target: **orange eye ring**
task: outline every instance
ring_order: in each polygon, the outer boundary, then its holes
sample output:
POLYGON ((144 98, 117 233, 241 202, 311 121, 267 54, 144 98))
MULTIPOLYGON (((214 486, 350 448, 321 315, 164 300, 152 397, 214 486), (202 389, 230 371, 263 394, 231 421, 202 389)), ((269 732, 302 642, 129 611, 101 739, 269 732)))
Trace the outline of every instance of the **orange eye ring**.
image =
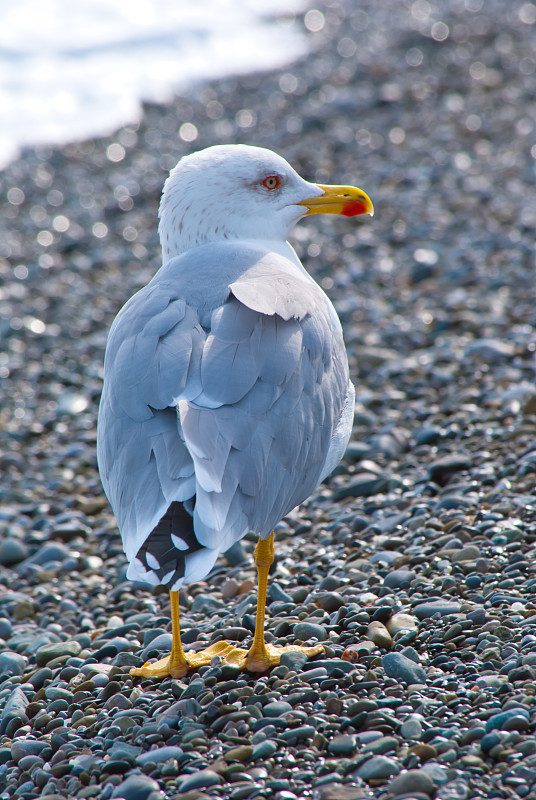
POLYGON ((271 191, 277 189, 280 185, 280 178, 276 175, 270 175, 265 178, 262 183, 264 187, 271 191))

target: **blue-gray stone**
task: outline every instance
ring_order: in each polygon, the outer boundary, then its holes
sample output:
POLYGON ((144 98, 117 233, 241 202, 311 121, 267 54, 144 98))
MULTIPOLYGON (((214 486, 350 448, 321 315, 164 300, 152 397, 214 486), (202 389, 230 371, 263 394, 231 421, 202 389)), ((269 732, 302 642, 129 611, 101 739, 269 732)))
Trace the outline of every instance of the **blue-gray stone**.
POLYGON ((0 565, 7 567, 11 567, 23 561, 28 557, 28 550, 25 544, 18 539, 14 538, 0 540, 0 565))
POLYGON ((11 753, 13 760, 17 763, 23 758, 27 756, 39 756, 45 748, 49 746, 47 741, 43 741, 35 739, 21 737, 14 740, 11 746, 11 753))
POLYGON ((485 724, 486 732, 503 729, 506 724, 514 718, 521 717, 528 721, 529 719, 529 712, 527 708, 521 706, 511 708, 490 717, 485 724))
POLYGON ((170 652, 172 645, 172 634, 166 632, 158 635, 145 647, 141 654, 142 659, 146 659, 149 653, 153 651, 162 652, 160 651, 170 652))
POLYGON ((262 759, 268 758, 276 753, 279 747, 277 743, 269 739, 267 739, 254 745, 251 757, 251 760, 262 759))
POLYGON ((333 659, 322 659, 311 662, 307 662, 304 666, 305 674, 310 670, 324 668, 330 677, 337 670, 345 674, 352 672, 357 668, 357 665, 339 658, 333 659))
POLYGON ((51 661, 62 656, 76 656, 81 652, 82 648, 78 642, 71 640, 69 641, 64 641, 42 646, 35 652, 37 665, 41 667, 44 666, 51 661))
POLYGON ((414 662, 420 665, 420 660, 419 655, 415 649, 411 646, 405 646, 401 651, 402 654, 414 662))
POLYGON ((27 755, 20 759, 18 763, 18 766, 21 772, 26 772, 31 773, 34 768, 43 766, 45 762, 44 758, 40 756, 36 755, 27 755))
POLYGON ((400 735, 406 740, 420 740, 422 736, 422 724, 416 717, 410 717, 401 724, 400 729, 400 735))
POLYGON ((353 773, 355 775, 366 781, 373 780, 385 780, 400 773, 400 766, 394 759, 381 755, 377 755, 372 757, 359 766, 353 773))
POLYGON ((28 680, 28 681, 34 688, 37 691, 43 687, 45 681, 52 679, 54 673, 48 667, 44 667, 37 670, 28 680))
POLYGON ((302 621, 294 625, 294 634, 300 641, 305 642, 314 638, 318 641, 323 641, 328 638, 328 634, 324 626, 306 621, 302 621))
POLYGON ((492 730, 482 736, 479 744, 483 752, 487 752, 501 742, 501 738, 499 734, 496 730, 492 730))
POLYGON ((30 702, 20 687, 16 686, 6 701, 0 717, 0 735, 4 734, 10 722, 15 719, 19 719, 23 725, 28 721, 26 708, 30 702))
POLYGON ((276 602, 276 601, 288 603, 292 603, 292 597, 280 588, 280 586, 275 582, 270 585, 269 594, 270 602, 276 602))
POLYGON ((465 581, 467 588, 471 590, 476 590, 482 585, 483 581, 483 576, 476 574, 471 574, 466 577, 465 581))
MULTIPOLYGON (((155 639, 160 635, 167 633, 163 628, 152 628, 144 631, 143 644, 143 648, 145 648, 155 639)), ((181 639, 182 637, 182 633, 181 631, 181 639)))
POLYGON ((158 748, 144 752, 137 756, 136 761, 138 765, 142 766, 147 762, 162 763, 170 759, 179 759, 183 754, 182 748, 178 746, 163 746, 158 748))
POLYGON ((197 594, 192 603, 191 610, 192 612, 209 613, 215 610, 223 607, 223 602, 211 595, 200 593, 197 594))
POLYGON ((312 725, 303 725, 287 730, 281 731, 277 736, 289 744, 295 744, 300 741, 311 739, 315 736, 316 730, 312 725))
POLYGON ((302 670, 307 661, 307 657, 304 653, 297 651, 288 651, 281 654, 280 664, 287 667, 290 670, 298 672, 302 670))
POLYGON ((422 428, 417 431, 415 439, 417 445, 425 445, 430 444, 436 441, 440 438, 442 434, 442 430, 438 427, 430 426, 431 427, 422 428))
POLYGON ((452 476, 457 472, 470 469, 472 462, 471 456, 461 453, 455 453, 443 457, 431 463, 428 468, 429 476, 432 481, 440 485, 445 485, 452 476))
POLYGON ((165 796, 160 790, 157 782, 148 776, 140 774, 135 774, 128 777, 113 789, 111 796, 113 798, 124 798, 124 800, 147 800, 149 796, 154 792, 155 793, 154 800, 158 797, 164 800, 165 796))
POLYGON ((190 683, 182 693, 180 698, 181 700, 192 697, 198 697, 206 689, 204 681, 202 678, 195 678, 190 681, 190 683))
POLYGON ((240 540, 232 545, 229 549, 224 552, 224 556, 229 566, 232 567, 238 566, 243 563, 249 560, 249 558, 240 540))
POLYGON ((397 752, 399 745, 399 740, 392 736, 384 736, 380 735, 379 738, 375 738, 365 744, 361 738, 360 740, 362 743, 362 752, 368 752, 374 754, 383 755, 390 752, 397 752))
POLYGON ((263 717, 278 717, 291 711, 292 711, 292 706, 288 702, 284 701, 274 701, 267 704, 263 707, 263 717))
POLYGON ((60 543, 51 542, 45 544, 33 555, 25 561, 25 565, 33 564, 42 566, 49 563, 56 562, 63 562, 69 555, 68 549, 60 543))
POLYGON ((411 659, 399 652, 391 652, 382 657, 382 664, 385 671, 388 676, 409 684, 422 684, 426 682, 426 674, 423 668, 411 659))
POLYGON ((183 717, 197 717, 201 712, 201 707, 198 701, 194 698, 185 698, 187 699, 182 699, 172 704, 158 715, 157 720, 158 724, 165 722, 170 725, 174 724, 179 719, 183 717))
POLYGON ((422 766, 420 769, 428 774, 436 786, 442 786, 447 782, 448 776, 447 767, 441 765, 433 761, 429 761, 422 766))
POLYGON ((441 616, 460 613, 461 607, 461 603, 440 600, 421 603, 414 608, 414 613, 419 620, 430 618, 438 614, 441 616))
POLYGON ((6 676, 23 675, 27 664, 27 659, 23 656, 17 653, 7 650, 0 653, 0 676, 6 676))
POLYGON ((429 775, 421 769, 411 769, 401 773, 391 780, 387 787, 388 791, 393 795, 402 795, 420 793, 428 795, 432 795, 435 789, 434 783, 429 775))
POLYGON ((375 552, 370 558, 369 560, 371 564, 381 562, 386 563, 384 564, 392 565, 396 560, 400 558, 400 554, 398 552, 389 550, 381 550, 375 552))
POLYGON ((12 630, 12 624, 10 620, 4 617, 0 617, 0 638, 6 640, 11 636, 12 630))
POLYGON ((384 585, 393 589, 407 589, 417 574, 412 570, 405 568, 399 568, 387 574, 384 579, 384 585))
POLYGON ((328 752, 337 756, 350 756, 355 752, 357 744, 357 739, 355 735, 347 734, 341 734, 336 736, 328 743, 327 748, 328 752))
POLYGON ((218 785, 222 782, 222 778, 215 772, 209 769, 204 769, 193 773, 183 778, 179 779, 178 784, 178 790, 182 793, 196 789, 203 789, 218 785))
POLYGON ((470 788, 467 782, 462 779, 457 778, 448 782, 439 788, 435 796, 435 800, 467 800, 470 796, 470 788))
POLYGON ((47 686, 45 690, 45 698, 50 701, 54 701, 60 699, 72 702, 73 693, 70 690, 55 686, 47 686))

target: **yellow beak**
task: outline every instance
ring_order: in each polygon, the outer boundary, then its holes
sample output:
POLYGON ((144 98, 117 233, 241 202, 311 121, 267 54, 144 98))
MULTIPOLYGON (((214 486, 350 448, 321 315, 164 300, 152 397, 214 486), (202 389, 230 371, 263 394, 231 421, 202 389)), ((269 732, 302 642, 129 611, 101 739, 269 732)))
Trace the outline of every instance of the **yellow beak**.
POLYGON ((298 204, 307 207, 307 214, 339 214, 350 217, 362 214, 374 215, 374 208, 371 200, 363 190, 352 186, 318 185, 323 191, 323 195, 302 201, 298 204))

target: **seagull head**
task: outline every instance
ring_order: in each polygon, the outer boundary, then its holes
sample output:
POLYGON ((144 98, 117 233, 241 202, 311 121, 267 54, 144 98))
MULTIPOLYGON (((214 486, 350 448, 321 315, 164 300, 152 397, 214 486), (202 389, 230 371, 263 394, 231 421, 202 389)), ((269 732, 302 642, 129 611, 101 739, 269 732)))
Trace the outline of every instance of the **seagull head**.
POLYGON ((361 214, 373 214, 373 205, 366 193, 354 186, 330 186, 311 183, 301 178, 285 159, 267 149, 243 145, 217 145, 181 158, 165 182, 159 213, 160 219, 159 229, 164 263, 171 258, 199 245, 226 240, 258 240, 284 242, 294 224, 302 217, 308 214, 327 213, 354 216, 361 214))

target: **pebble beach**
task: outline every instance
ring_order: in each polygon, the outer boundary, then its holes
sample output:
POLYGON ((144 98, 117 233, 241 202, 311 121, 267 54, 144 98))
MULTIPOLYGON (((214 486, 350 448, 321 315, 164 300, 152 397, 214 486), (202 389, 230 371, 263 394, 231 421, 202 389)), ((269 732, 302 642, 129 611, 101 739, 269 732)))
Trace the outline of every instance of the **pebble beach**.
MULTIPOLYGON (((519 1, 330 0, 307 13, 311 52, 283 69, 194 85, 167 105, 145 104, 143 118, 110 136, 56 147, 27 148, 0 176, 0 799, 255 800, 450 800, 529 798, 536 796, 536 300, 534 234, 536 223, 536 5, 519 1), (373 219, 317 218, 300 222, 291 238, 300 258, 331 298, 343 323, 356 399, 353 437, 343 461, 310 498, 277 526, 266 621, 266 639, 281 644, 322 642, 325 652, 306 663, 299 653, 287 653, 270 673, 256 677, 215 661, 179 680, 150 681, 130 677, 129 668, 166 655, 172 642, 168 591, 125 580, 126 562, 116 524, 100 485, 96 460, 96 422, 107 332, 118 309, 161 265, 156 210, 168 170, 186 153, 224 142, 244 142, 278 151, 309 181, 357 184, 369 194, 377 210, 373 219)), ((249 647, 254 626, 256 586, 252 534, 221 557, 209 577, 180 591, 182 642, 194 650, 224 638, 249 647)))

